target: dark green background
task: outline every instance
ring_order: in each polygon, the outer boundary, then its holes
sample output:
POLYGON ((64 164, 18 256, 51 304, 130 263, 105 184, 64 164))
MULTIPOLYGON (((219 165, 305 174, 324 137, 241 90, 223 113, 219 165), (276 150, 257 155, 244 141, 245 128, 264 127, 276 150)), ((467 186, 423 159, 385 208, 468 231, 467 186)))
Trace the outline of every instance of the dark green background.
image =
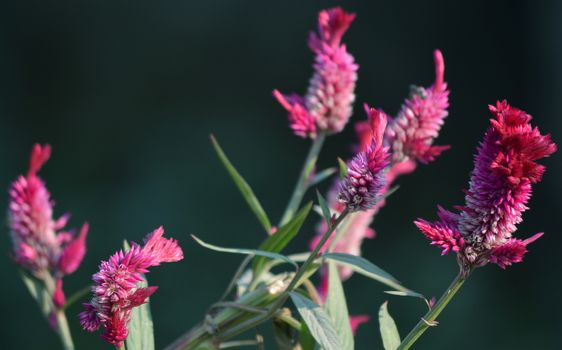
MULTIPOLYGON (((206 1, 104 2, 68 0, 64 1, 3 1, 0 10, 0 187, 7 188, 16 175, 26 170, 28 153, 33 142, 50 142, 55 154, 42 173, 57 203, 55 213, 73 212, 72 227, 86 220, 91 224, 88 253, 79 271, 65 279, 67 292, 86 285, 100 260, 117 250, 124 238, 140 241, 144 235, 161 224, 185 249, 184 261, 152 269, 150 283, 161 287, 152 299, 157 345, 160 349, 201 318, 208 304, 218 299, 241 257, 206 251, 187 237, 191 232, 219 245, 255 247, 265 236, 212 152, 207 135, 214 132, 230 157, 253 187, 272 218, 280 217, 307 148, 307 142, 290 135, 285 113, 270 96, 273 88, 304 93, 311 70, 312 56, 306 46, 307 32, 315 27, 317 10, 337 3, 359 15, 344 40, 360 65, 357 98, 395 114, 411 83, 428 85, 433 77, 432 49, 442 48, 451 92, 450 115, 438 141, 453 147, 435 162, 400 180, 401 189, 394 194, 374 224, 378 237, 364 243, 364 255, 411 287, 428 295, 441 294, 458 269, 453 256, 440 257, 411 223, 415 217, 435 218, 435 206, 462 203, 474 151, 488 124, 487 104, 503 98, 535 115, 535 123, 560 143, 562 80, 562 4, 554 1, 395 1, 391 2, 371 1, 206 1)), ((440 318, 440 326, 429 331, 416 346, 421 349, 559 349, 562 307, 560 300, 561 199, 559 154, 545 161, 549 168, 542 183, 537 186, 519 233, 522 238, 543 230, 547 234, 532 246, 524 262, 504 271, 492 265, 477 271, 440 318)), ((9 257, 10 245, 6 228, 0 238, 2 287, 0 291, 1 328, 0 349, 57 349, 59 344, 27 294, 9 257)), ((358 330, 358 349, 382 349, 376 316, 379 305, 386 299, 403 336, 425 311, 419 301, 383 295, 380 284, 355 276, 345 284, 352 313, 368 313, 375 318, 358 330)), ((334 165, 336 156, 348 157, 354 134, 349 126, 345 132, 329 139, 319 162, 324 166, 334 165)), ((75 316, 80 310, 76 305, 68 312, 78 349, 109 349, 98 336, 82 332, 75 316)), ((312 217, 289 251, 304 251, 317 219, 312 217)), ((6 210, 7 195, 3 196, 0 211, 6 210)), ((359 107, 352 120, 364 118, 359 107)))

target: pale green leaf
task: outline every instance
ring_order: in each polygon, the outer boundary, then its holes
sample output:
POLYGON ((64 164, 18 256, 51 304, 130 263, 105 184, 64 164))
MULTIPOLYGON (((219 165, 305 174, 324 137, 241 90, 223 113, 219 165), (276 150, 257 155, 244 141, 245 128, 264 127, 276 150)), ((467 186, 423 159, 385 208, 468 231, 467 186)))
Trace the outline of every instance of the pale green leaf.
POLYGON ((349 319, 349 316, 346 299, 338 270, 334 262, 328 262, 328 292, 324 307, 332 321, 342 345, 342 350, 354 350, 354 338, 349 319))
POLYGON ((199 244, 204 247, 215 251, 228 253, 248 255, 254 255, 263 256, 268 258, 281 260, 285 262, 289 263, 296 267, 298 267, 296 263, 287 257, 283 255, 266 251, 250 249, 238 248, 225 248, 213 245, 205 242, 193 235, 191 235, 194 240, 199 244))
POLYGON ((311 333, 314 338, 324 350, 342 350, 341 344, 336 331, 328 315, 323 311, 321 307, 314 303, 309 299, 295 292, 291 292, 290 295, 292 300, 311 333))
POLYGON ((335 261, 339 265, 348 267, 354 271, 365 276, 378 281, 397 290, 404 290, 405 288, 391 275, 369 261, 362 257, 349 254, 339 253, 328 253, 322 256, 326 259, 335 261))
POLYGON ((399 334, 395 322, 388 312, 388 302, 384 302, 380 307, 378 316, 379 320, 380 331, 383 343, 384 349, 387 350, 393 350, 397 349, 401 342, 399 334))
POLYGON ((229 160, 213 135, 211 135, 211 140, 214 148, 219 158, 228 172, 252 211, 253 211, 256 216, 268 234, 270 233, 272 227, 269 219, 262 206, 249 185, 238 172, 229 160))
POLYGON ((322 214, 329 228, 331 225, 331 212, 329 207, 326 201, 319 191, 316 191, 319 205, 322 211, 322 214))
POLYGON ((348 168, 348 167, 345 161, 342 159, 338 157, 339 175, 341 179, 345 178, 347 176, 348 168))
POLYGON ((25 272, 20 270, 20 275, 24 283, 31 295, 36 301, 42 313, 46 317, 48 317, 54 308, 51 296, 44 284, 44 283, 33 276, 29 275, 25 272))

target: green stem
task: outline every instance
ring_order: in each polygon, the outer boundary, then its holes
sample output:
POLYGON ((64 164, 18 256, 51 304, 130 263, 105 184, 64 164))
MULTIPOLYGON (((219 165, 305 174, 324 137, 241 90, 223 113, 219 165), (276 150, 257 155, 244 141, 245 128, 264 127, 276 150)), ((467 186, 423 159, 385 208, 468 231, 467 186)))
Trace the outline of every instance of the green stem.
POLYGON ((126 350, 126 349, 125 345, 123 345, 119 347, 116 347, 117 350, 126 350))
POLYGON ((309 185, 310 176, 313 170, 326 137, 325 132, 320 132, 313 141, 310 149, 306 158, 293 192, 287 207, 278 226, 280 227, 290 221, 296 212, 309 185))
POLYGON ((398 350, 408 350, 429 327, 436 325, 435 321, 438 316, 452 299, 469 276, 470 272, 463 272, 461 271, 452 282, 451 284, 440 298, 404 339, 397 349, 398 350))
POLYGON ((56 313, 58 332, 60 338, 62 343, 65 350, 74 350, 74 346, 69 327, 67 319, 63 310, 57 310, 56 313))
POLYGON ((91 292, 91 286, 86 286, 73 294, 68 298, 62 309, 65 310, 76 302, 78 301, 91 292))

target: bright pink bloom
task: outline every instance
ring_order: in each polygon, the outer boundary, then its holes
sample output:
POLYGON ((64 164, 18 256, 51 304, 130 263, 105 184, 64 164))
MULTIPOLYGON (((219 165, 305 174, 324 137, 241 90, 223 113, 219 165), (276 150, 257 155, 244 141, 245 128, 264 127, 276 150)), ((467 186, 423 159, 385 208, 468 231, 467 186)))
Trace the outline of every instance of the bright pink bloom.
POLYGON ((369 116, 373 138, 370 146, 364 150, 360 150, 357 154, 348 164, 348 175, 342 180, 338 197, 339 201, 347 206, 350 211, 367 210, 373 208, 379 199, 381 192, 385 185, 385 176, 383 171, 389 163, 389 158, 388 147, 383 147, 383 137, 387 122, 387 117, 384 113, 374 109, 369 109, 366 105, 366 110, 369 116))
POLYGON ((66 298, 63 289, 63 283, 61 278, 57 278, 56 283, 55 290, 53 294, 53 301, 54 305, 58 308, 61 308, 66 302, 66 298))
POLYGON ((318 34, 312 32, 309 39, 309 46, 315 55, 314 73, 309 85, 306 96, 303 98, 297 95, 285 96, 275 90, 274 95, 289 113, 290 124, 296 135, 303 137, 315 137, 316 129, 332 133, 341 132, 352 114, 352 105, 355 99, 354 93, 358 67, 353 58, 347 51, 346 46, 341 44, 341 39, 356 15, 348 13, 338 7, 321 11, 318 18, 319 25, 318 34))
POLYGON ((52 150, 49 145, 42 146, 36 143, 33 148, 31 153, 29 170, 26 176, 20 176, 12 185, 9 191, 10 199, 8 218, 14 250, 16 262, 37 276, 49 272, 59 275, 74 272, 80 263, 85 251, 84 234, 77 238, 67 231, 63 231, 69 216, 65 215, 57 220, 53 220, 53 202, 45 185, 37 173, 49 158, 52 150), (63 253, 76 239, 81 241, 81 254, 72 260, 72 269, 59 269, 59 261, 63 253))
POLYGON ((352 332, 355 336, 358 327, 363 324, 369 321, 370 320, 370 316, 366 315, 350 315, 349 319, 352 331, 352 332))
POLYGON ((114 345, 121 347, 128 334, 128 325, 134 307, 141 305, 156 291, 157 287, 138 288, 138 283, 143 279, 142 274, 147 273, 149 267, 158 265, 163 262, 175 262, 183 259, 183 253, 176 240, 163 238, 164 232, 163 228, 159 227, 144 239, 144 248, 135 243, 131 243, 131 249, 127 252, 119 251, 110 257, 108 261, 101 261, 99 272, 93 275, 94 286, 92 287, 93 297, 90 303, 84 303, 85 310, 80 315, 80 321, 83 328, 91 333, 103 325, 105 329, 102 338, 114 345))
POLYGON ((70 274, 74 272, 78 268, 82 261, 86 252, 86 244, 85 242, 89 227, 86 222, 82 227, 78 236, 68 243, 62 252, 58 262, 58 267, 60 271, 64 274, 70 274))
POLYGON ((466 203, 464 207, 459 207, 461 214, 455 214, 440 209, 440 221, 432 223, 419 219, 416 224, 433 243, 442 247, 444 252, 455 251, 463 268, 481 266, 491 262, 498 264, 502 268, 521 261, 526 251, 526 246, 543 234, 538 234, 526 240, 511 238, 516 229, 516 225, 522 221, 522 213, 529 208, 526 205, 531 196, 531 185, 540 181, 546 167, 535 162, 555 152, 556 148, 549 135, 541 135, 538 129, 530 125, 531 116, 520 110, 510 106, 504 101, 489 107, 494 117, 483 141, 478 148, 469 188, 465 197, 466 203))
POLYGON ((444 81, 444 61, 440 50, 435 50, 434 56, 436 76, 434 84, 429 88, 413 87, 410 96, 404 103, 396 118, 389 123, 385 137, 388 144, 391 148, 392 158, 392 163, 397 163, 411 159, 423 163, 431 161, 443 151, 449 148, 449 146, 433 146, 433 141, 437 137, 445 118, 448 114, 448 94, 447 85, 444 81))
POLYGON ((283 95, 278 90, 274 90, 273 95, 283 107, 287 110, 290 127, 296 135, 304 138, 309 137, 314 138, 316 135, 316 125, 313 117, 308 112, 305 106, 303 97, 295 94, 289 95, 283 95))

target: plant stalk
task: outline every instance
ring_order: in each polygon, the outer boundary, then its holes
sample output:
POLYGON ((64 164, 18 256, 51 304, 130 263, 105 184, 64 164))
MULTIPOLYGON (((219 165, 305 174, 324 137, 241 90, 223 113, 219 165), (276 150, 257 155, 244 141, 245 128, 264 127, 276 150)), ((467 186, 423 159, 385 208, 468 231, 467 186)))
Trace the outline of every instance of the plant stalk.
POLYGON ((326 133, 322 132, 319 132, 313 141, 300 173, 300 174, 287 207, 278 226, 281 227, 292 219, 296 212, 309 185, 310 177, 315 166, 319 154, 326 138, 326 133))
POLYGON ((426 314, 402 341, 397 350, 408 350, 421 336, 428 328, 437 324, 435 321, 438 316, 452 299, 464 283, 471 272, 463 272, 461 271, 455 278, 447 289, 437 302, 431 308, 426 314))

